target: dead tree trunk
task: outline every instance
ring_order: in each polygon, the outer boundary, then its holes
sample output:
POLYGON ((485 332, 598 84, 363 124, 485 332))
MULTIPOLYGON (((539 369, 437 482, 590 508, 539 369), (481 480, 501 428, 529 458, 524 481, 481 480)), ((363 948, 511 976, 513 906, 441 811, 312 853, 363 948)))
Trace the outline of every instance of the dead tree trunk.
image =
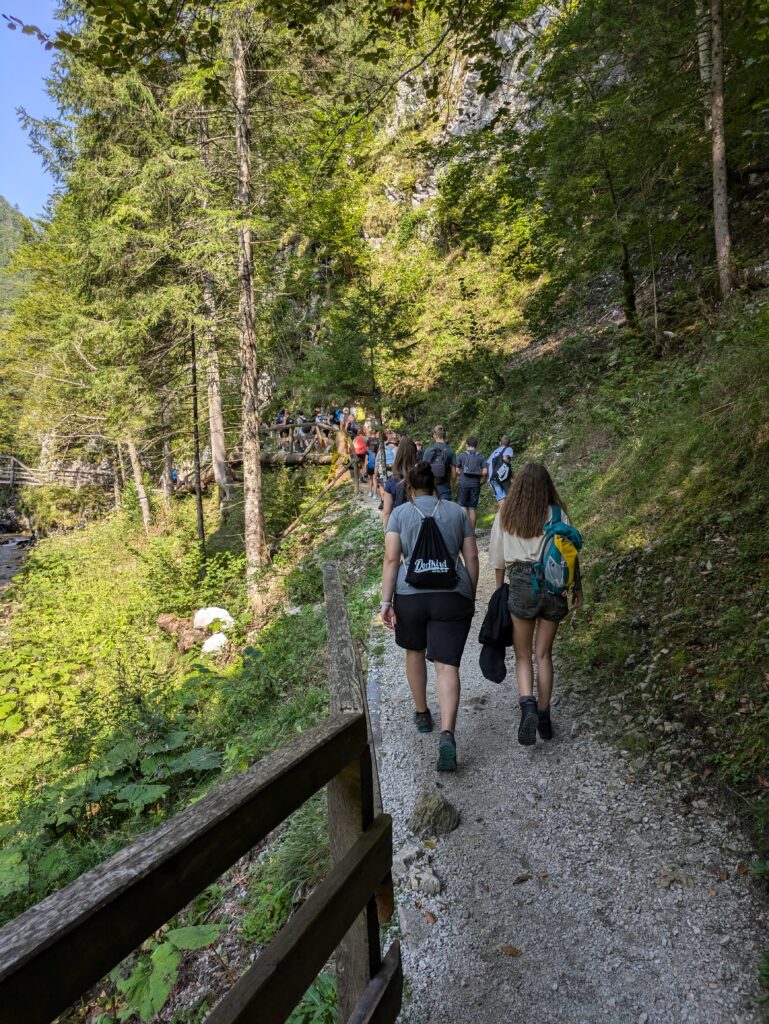
POLYGON ((142 469, 135 443, 130 437, 126 441, 126 445, 132 470, 134 482, 137 492, 144 525, 145 531, 149 532, 152 522, 149 500, 143 483, 142 474, 142 469))
POLYGON ((250 87, 245 43, 238 27, 233 32, 232 49, 234 72, 235 137, 238 166, 238 199, 242 220, 238 235, 238 259, 240 358, 242 421, 243 483, 244 493, 244 529, 248 594, 252 606, 258 607, 257 575, 269 556, 261 496, 260 415, 258 395, 259 363, 256 338, 256 316, 253 285, 253 245, 250 221, 252 210, 250 87))
POLYGON ((731 232, 729 226, 724 106, 723 0, 711 0, 711 112, 713 199, 716 258, 721 298, 726 299, 732 288, 731 232))

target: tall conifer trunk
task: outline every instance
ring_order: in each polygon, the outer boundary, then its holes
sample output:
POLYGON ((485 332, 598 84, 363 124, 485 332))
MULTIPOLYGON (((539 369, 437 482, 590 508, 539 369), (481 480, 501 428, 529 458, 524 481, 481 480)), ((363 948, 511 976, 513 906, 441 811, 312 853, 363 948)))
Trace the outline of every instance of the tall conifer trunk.
POLYGON ((126 444, 131 465, 133 477, 137 492, 144 525, 145 531, 149 532, 152 521, 150 506, 148 497, 143 483, 142 474, 142 468, 134 440, 128 437, 126 444))
POLYGON ((711 112, 713 201, 716 259, 718 269, 721 298, 726 298, 732 289, 731 235, 729 227, 724 107, 723 0, 711 0, 711 112))
POLYGON ((163 499, 167 505, 170 500, 172 485, 173 458, 171 448, 168 415, 168 405, 169 401, 168 388, 163 386, 160 411, 163 457, 163 473, 161 478, 163 499))
POLYGON ((240 360, 242 416, 242 444, 244 499, 244 531, 247 566, 247 589, 252 606, 258 607, 257 573, 269 556, 261 497, 260 424, 258 393, 259 366, 256 337, 256 317, 253 286, 253 250, 252 233, 249 221, 252 211, 250 87, 245 43, 238 27, 233 30, 232 49, 234 70, 235 136, 238 170, 238 202, 243 220, 238 235, 238 257, 240 360))
MULTIPOLYGON (((210 445, 214 479, 225 502, 229 502, 232 497, 232 482, 227 458, 222 401, 219 355, 216 345, 216 315, 217 309, 213 275, 205 270, 204 275, 202 300, 206 324, 203 335, 203 360, 205 367, 207 391, 210 445)), ((201 115, 200 120, 200 146, 201 160, 205 168, 209 169, 208 132, 207 119, 201 115)))

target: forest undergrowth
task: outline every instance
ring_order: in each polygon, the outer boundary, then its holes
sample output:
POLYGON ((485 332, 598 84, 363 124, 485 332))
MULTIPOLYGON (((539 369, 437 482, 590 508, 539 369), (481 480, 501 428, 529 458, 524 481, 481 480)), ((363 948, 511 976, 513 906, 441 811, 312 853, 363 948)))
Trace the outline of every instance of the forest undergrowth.
MULTIPOLYGON (((144 533, 134 491, 128 487, 121 509, 79 530, 41 540, 6 598, 14 612, 2 641, 0 765, 5 782, 1 799, 0 900, 6 921, 132 841, 136 837, 325 716, 328 706, 324 662, 323 561, 332 557, 341 561, 353 627, 359 639, 368 628, 372 610, 371 583, 379 568, 381 545, 369 517, 350 508, 347 486, 310 511, 280 549, 262 582, 270 604, 262 628, 254 635, 244 581, 241 508, 237 500, 223 523, 213 497, 205 507, 209 538, 203 560, 194 531, 194 498, 172 501, 149 536, 144 533), (196 649, 184 655, 155 622, 162 611, 185 617, 207 603, 223 606, 235 617, 231 651, 223 661, 202 658, 196 649)), ((327 864, 324 805, 317 799, 299 811, 270 846, 257 852, 240 875, 239 897, 235 900, 224 878, 145 945, 84 1007, 104 1003, 104 1019, 156 1019, 185 972, 184 951, 206 948, 214 958, 213 972, 232 982, 218 945, 237 941, 236 959, 268 941, 322 876, 327 864)), ((268 478, 268 528, 275 537, 317 494, 321 475, 283 469, 268 478)), ((333 1005, 333 983, 322 977, 294 1019, 322 1021, 333 1005)), ((162 1020, 199 1021, 211 1004, 206 992, 162 1020)))

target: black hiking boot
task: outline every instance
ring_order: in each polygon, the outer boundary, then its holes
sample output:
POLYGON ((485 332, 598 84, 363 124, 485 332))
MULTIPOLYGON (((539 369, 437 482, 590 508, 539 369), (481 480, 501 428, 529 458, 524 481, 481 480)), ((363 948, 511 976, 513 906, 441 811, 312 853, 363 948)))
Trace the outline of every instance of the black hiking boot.
POLYGON ((553 737, 553 730, 550 713, 550 707, 537 711, 538 719, 537 730, 540 737, 544 740, 551 740, 553 737))
POLYGON ((436 767, 437 771, 456 771, 457 767, 456 745, 454 734, 449 731, 443 731, 440 737, 437 766, 436 767))
POLYGON ((414 721, 418 732, 423 733, 431 733, 433 730, 433 719, 429 707, 426 711, 422 712, 415 711, 414 716, 414 721))
POLYGON ((536 741, 536 737, 538 722, 538 717, 536 703, 533 698, 528 698, 520 703, 521 715, 521 720, 519 725, 517 737, 520 744, 525 745, 534 745, 536 741))

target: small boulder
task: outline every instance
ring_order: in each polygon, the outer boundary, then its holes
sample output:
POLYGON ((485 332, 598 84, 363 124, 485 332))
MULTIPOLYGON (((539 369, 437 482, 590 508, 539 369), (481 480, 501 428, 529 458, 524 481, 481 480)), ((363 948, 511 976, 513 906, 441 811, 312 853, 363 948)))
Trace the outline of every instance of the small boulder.
POLYGON ((459 811, 447 800, 442 796, 436 793, 423 793, 416 801, 409 824, 412 832, 421 837, 437 836, 448 833, 457 828, 460 820, 459 811))
POLYGON ((185 630, 189 629, 189 624, 187 619, 178 616, 172 613, 162 613, 156 618, 156 623, 160 629, 170 635, 181 635, 185 630))
POLYGON ((414 842, 410 842, 403 846, 393 855, 392 866, 392 871, 393 877, 397 882, 406 877, 409 867, 423 855, 424 851, 420 843, 414 842))
POLYGON ((202 653, 207 654, 212 654, 217 653, 225 649, 228 644, 228 639, 223 632, 216 632, 205 639, 202 648, 202 653))
POLYGON ((421 892, 428 895, 438 895, 441 890, 441 882, 430 865, 426 863, 420 864, 414 863, 410 868, 408 872, 408 882, 409 886, 412 890, 421 892))
POLYGON ((207 634, 204 630, 197 630, 192 628, 187 625, 178 633, 178 648, 181 653, 187 653, 195 647, 206 638, 207 634))
POLYGON ((205 607, 196 611, 193 620, 193 627, 196 629, 207 630, 216 621, 219 625, 219 630, 225 630, 234 626, 234 620, 228 611, 219 607, 205 607))

